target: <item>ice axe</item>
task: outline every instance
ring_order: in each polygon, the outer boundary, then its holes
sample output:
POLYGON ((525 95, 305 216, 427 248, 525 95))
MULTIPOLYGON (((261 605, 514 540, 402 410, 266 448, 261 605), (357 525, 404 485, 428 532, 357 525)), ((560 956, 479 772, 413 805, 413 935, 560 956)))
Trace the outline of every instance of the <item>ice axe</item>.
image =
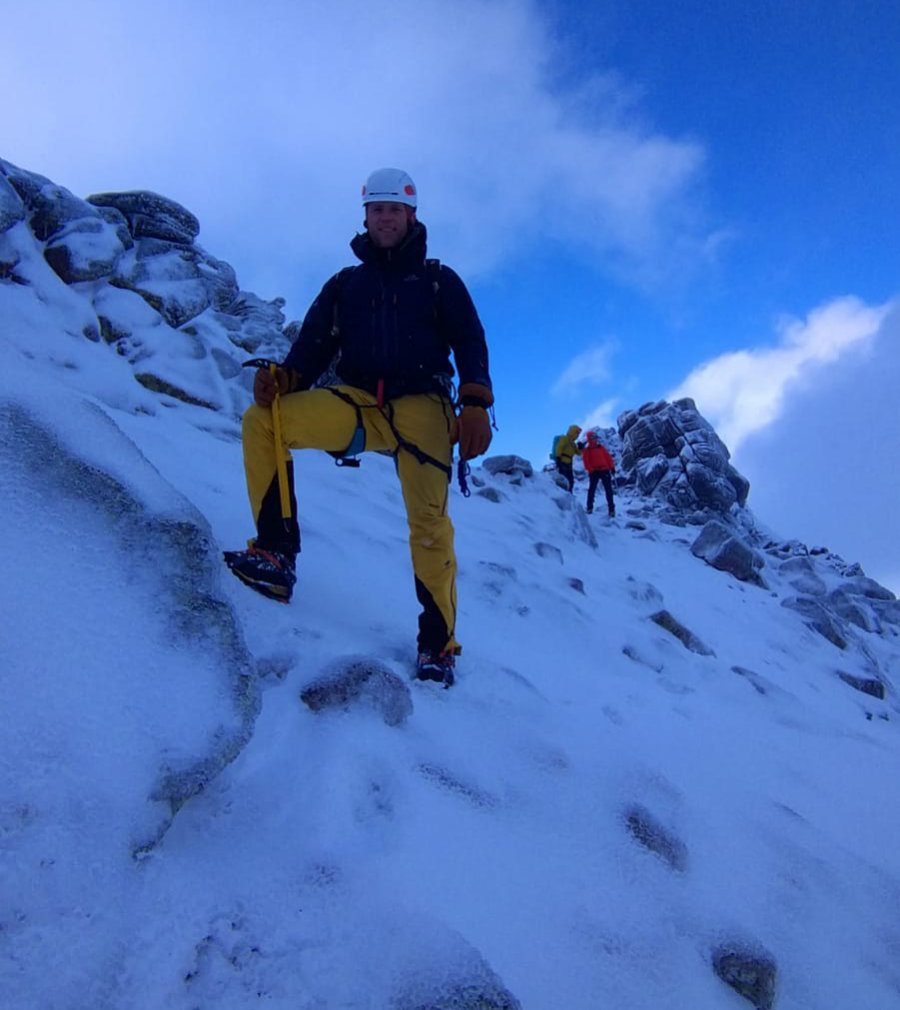
POLYGON ((282 518, 286 520, 293 518, 292 513, 286 462, 284 456, 284 446, 282 437, 280 411, 280 393, 276 373, 279 366, 275 361, 263 358, 255 358, 243 363, 243 367, 267 368, 273 378, 275 387, 275 394, 271 407, 276 455, 276 470, 279 488, 279 494, 282 518))

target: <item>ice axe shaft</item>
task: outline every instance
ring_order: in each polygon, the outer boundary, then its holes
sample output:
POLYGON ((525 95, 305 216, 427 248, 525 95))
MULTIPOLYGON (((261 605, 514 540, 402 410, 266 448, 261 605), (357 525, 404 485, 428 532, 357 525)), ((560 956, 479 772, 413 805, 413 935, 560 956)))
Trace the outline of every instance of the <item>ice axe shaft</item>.
POLYGON ((280 409, 280 395, 276 373, 279 364, 271 360, 262 358, 256 358, 243 363, 243 367, 267 368, 272 376, 275 384, 275 393, 271 408, 276 460, 276 471, 279 489, 279 495, 282 518, 286 520, 293 518, 292 513, 284 443, 282 436, 280 409))

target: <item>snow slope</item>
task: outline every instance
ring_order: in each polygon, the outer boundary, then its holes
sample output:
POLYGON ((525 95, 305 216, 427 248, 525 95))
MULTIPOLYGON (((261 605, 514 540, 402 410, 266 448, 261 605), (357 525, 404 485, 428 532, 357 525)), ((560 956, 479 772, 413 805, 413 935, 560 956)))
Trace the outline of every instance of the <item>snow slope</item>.
POLYGON ((2 521, 11 561, 1 590, 4 726, 0 750, 0 1005, 15 1010, 206 1010, 475 1006, 444 995, 462 980, 509 992, 525 1010, 750 1006, 712 971, 713 953, 724 945, 766 955, 777 965, 775 1006, 808 1010, 894 1010, 900 1003, 900 864, 895 783, 900 775, 897 634, 854 631, 848 650, 837 649, 780 602, 795 592, 773 562, 764 571, 768 589, 738 582, 689 553, 697 530, 662 524, 650 503, 622 492, 616 520, 589 516, 543 472, 524 482, 475 472, 502 500, 451 492, 460 566, 459 677, 452 692, 410 681, 416 612, 401 498, 390 460, 370 454, 358 471, 339 470, 325 453, 295 454, 303 536, 297 593, 289 608, 258 597, 229 576, 218 557, 251 534, 236 419, 148 392, 107 345, 84 340, 73 292, 48 285, 36 291, 1 283, 2 521), (379 658, 411 693, 412 715, 393 727, 369 704, 313 713, 298 695, 342 656, 379 658), (665 608, 706 646, 708 654, 692 651, 649 618, 665 608), (874 669, 887 687, 884 700, 854 690, 837 673, 870 678, 874 669))

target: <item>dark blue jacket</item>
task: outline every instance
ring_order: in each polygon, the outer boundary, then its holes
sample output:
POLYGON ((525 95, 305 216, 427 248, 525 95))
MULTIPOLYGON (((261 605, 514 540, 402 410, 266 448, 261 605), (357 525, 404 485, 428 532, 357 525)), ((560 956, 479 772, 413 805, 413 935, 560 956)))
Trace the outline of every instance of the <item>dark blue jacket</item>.
POLYGON ((284 365, 300 373, 300 390, 314 385, 340 353, 334 367, 340 382, 361 388, 375 395, 382 386, 384 400, 406 394, 448 390, 454 371, 450 358, 452 351, 461 384, 474 382, 491 388, 485 333, 465 284, 453 270, 441 264, 436 286, 426 264, 426 228, 417 222, 399 247, 387 251, 374 245, 365 233, 356 235, 350 246, 362 263, 330 277, 309 309, 284 365))

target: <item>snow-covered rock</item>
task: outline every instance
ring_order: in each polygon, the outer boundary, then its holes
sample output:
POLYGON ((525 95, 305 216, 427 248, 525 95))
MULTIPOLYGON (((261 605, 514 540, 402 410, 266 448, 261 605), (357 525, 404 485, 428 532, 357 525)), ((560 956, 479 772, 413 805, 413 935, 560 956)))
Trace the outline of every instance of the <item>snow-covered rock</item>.
POLYGON ((618 419, 618 431, 622 446, 621 464, 626 480, 637 482, 642 493, 657 495, 680 511, 705 510, 726 515, 734 505, 744 506, 749 492, 749 482, 736 471, 729 461, 730 454, 709 423, 699 414, 693 401, 686 398, 672 403, 661 401, 624 412, 618 419))
POLYGON ((168 198, 145 191, 98 194, 83 200, 50 180, 0 159, 0 279, 35 288, 45 300, 66 301, 62 288, 83 300, 85 320, 78 330, 90 340, 102 340, 131 363, 136 381, 165 400, 192 404, 238 418, 247 403, 250 378, 240 372, 249 352, 281 359, 291 343, 284 333, 283 298, 266 302, 249 292, 241 292, 232 267, 195 244, 200 224, 191 212, 168 198), (39 257, 51 267, 52 275, 41 271, 35 261, 39 257))

